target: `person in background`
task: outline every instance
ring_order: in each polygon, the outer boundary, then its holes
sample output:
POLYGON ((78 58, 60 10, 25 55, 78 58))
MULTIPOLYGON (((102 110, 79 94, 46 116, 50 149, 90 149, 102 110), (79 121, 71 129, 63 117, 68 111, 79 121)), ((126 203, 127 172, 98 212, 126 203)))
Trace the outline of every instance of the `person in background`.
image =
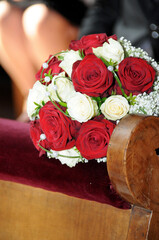
POLYGON ((155 58, 156 61, 159 61, 159 0, 96 0, 94 4, 89 8, 85 17, 82 22, 80 30, 79 37, 80 38, 84 35, 96 33, 101 33, 105 32, 108 36, 114 34, 118 37, 122 36, 131 41, 136 47, 140 47, 147 51, 151 57, 155 58))
MULTIPOLYGON (((0 64, 15 84, 23 98, 23 111, 25 114, 26 106, 26 101, 29 90, 33 86, 35 79, 35 75, 40 68, 43 62, 48 58, 50 54, 54 54, 68 48, 70 41, 77 38, 81 21, 85 14, 89 4, 87 2, 83 2, 79 0, 74 1, 72 0, 66 1, 60 0, 42 1, 38 0, 30 1, 13 1, 9 0, 7 1, 0 1, 0 64)), ((25 120, 26 114, 20 116, 25 116, 24 118, 19 118, 19 120, 25 120)))

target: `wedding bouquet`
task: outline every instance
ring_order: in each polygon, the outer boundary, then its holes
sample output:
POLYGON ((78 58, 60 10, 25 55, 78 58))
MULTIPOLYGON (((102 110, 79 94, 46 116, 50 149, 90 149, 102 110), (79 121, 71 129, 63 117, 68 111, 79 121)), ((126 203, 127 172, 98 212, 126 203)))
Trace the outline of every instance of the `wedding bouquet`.
POLYGON ((86 162, 95 159, 99 162, 106 161, 107 149, 110 137, 117 123, 128 113, 152 115, 159 116, 159 65, 141 49, 133 47, 130 42, 123 38, 117 39, 116 35, 108 37, 105 33, 85 36, 78 40, 71 42, 68 50, 49 56, 48 60, 44 63, 39 71, 36 75, 36 81, 29 93, 27 105, 27 110, 30 120, 30 133, 32 141, 39 152, 40 156, 46 153, 49 158, 55 158, 60 160, 62 164, 66 164, 70 167, 74 166, 79 162, 86 162))

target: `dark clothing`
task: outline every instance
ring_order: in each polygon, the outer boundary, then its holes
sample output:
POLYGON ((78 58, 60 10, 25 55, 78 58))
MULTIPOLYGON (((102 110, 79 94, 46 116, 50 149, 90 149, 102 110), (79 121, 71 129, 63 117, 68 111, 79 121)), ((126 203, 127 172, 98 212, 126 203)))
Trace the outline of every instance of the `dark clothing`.
POLYGON ((86 35, 94 33, 102 33, 106 32, 108 36, 112 34, 113 27, 117 19, 120 12, 120 1, 118 0, 96 0, 94 4, 89 8, 85 17, 82 23, 80 34, 80 37, 84 35, 86 35))
POLYGON ((41 3, 45 4, 49 9, 53 9, 60 13, 63 16, 68 19, 71 23, 75 25, 80 26, 82 20, 85 15, 86 12, 88 7, 81 1, 79 0, 68 0, 70 1, 64 0, 49 0, 51 1, 45 0, 35 0, 31 1, 31 0, 18 1, 10 0, 6 0, 10 3, 24 10, 28 7, 34 4, 41 3))
POLYGON ((96 33, 101 33, 105 32, 109 35, 115 34, 119 37, 123 36, 132 42, 133 45, 139 46, 143 47, 145 43, 145 45, 151 45, 153 51, 153 55, 156 60, 159 61, 159 0, 97 0, 92 7, 90 7, 83 21, 81 26, 80 37, 84 35, 96 33))

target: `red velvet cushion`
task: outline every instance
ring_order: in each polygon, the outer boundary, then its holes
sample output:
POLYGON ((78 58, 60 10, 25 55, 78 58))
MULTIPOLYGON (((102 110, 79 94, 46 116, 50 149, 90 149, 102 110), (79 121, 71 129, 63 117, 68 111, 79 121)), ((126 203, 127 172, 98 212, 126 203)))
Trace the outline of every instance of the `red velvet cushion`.
POLYGON ((40 157, 38 152, 33 145, 29 135, 29 124, 5 119, 0 119, 0 179, 3 180, 12 181, 45 189, 52 191, 58 192, 84 199, 93 200, 98 202, 105 203, 121 208, 130 208, 129 204, 121 199, 115 192, 112 187, 107 172, 106 163, 97 163, 96 161, 92 160, 85 164, 81 163, 76 165, 76 167, 70 168, 66 165, 62 165, 58 160, 53 159, 49 159, 45 156, 40 157))

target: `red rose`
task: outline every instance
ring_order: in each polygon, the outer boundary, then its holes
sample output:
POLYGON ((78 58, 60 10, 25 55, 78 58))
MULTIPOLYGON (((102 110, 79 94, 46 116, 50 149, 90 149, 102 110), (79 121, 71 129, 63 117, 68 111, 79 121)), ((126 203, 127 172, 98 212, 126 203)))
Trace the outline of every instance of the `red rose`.
POLYGON ((39 142, 40 138, 40 135, 44 133, 43 132, 40 126, 40 124, 39 120, 35 120, 37 121, 31 121, 30 124, 30 135, 33 143, 36 148, 39 152, 39 156, 43 156, 41 155, 45 154, 45 151, 40 148, 39 145, 40 144, 43 148, 48 149, 50 149, 50 146, 48 141, 46 140, 48 139, 42 140, 39 142))
POLYGON ((40 80, 40 79, 45 77, 44 73, 45 75, 45 73, 49 73, 50 69, 51 70, 51 74, 54 75, 55 73, 55 75, 63 71, 61 67, 59 67, 59 63, 60 65, 61 61, 59 61, 57 57, 53 57, 52 59, 51 57, 51 56, 51 54, 46 62, 45 60, 45 63, 48 63, 48 65, 49 66, 45 69, 44 70, 43 65, 40 69, 36 75, 35 74, 36 80, 40 80), (49 62, 48 61, 50 59, 50 57, 51 59, 49 62), (41 74, 41 72, 42 73, 42 77, 41 74), (43 71, 43 74, 42 72, 43 71))
POLYGON ((95 55, 91 54, 86 56, 85 56, 83 60, 75 62, 73 65, 72 74, 72 80, 75 90, 87 95, 97 97, 105 92, 112 86, 113 82, 113 75, 107 68, 101 59, 97 58, 95 55))
POLYGON ((76 51, 80 49, 83 50, 85 55, 87 55, 91 53, 93 53, 92 50, 92 48, 95 48, 103 45, 103 43, 108 41, 109 38, 113 38, 113 39, 117 40, 117 39, 116 35, 115 35, 108 37, 105 33, 102 33, 98 34, 93 34, 85 36, 84 36, 79 40, 75 40, 71 41, 70 46, 69 44, 69 48, 76 51))
MULTIPOLYGON (((40 120, 40 124, 42 129, 48 140, 51 145, 51 149, 59 151, 60 150, 68 149, 73 147, 75 144, 75 137, 76 137, 80 127, 80 123, 76 121, 70 120, 72 119, 66 116, 54 106, 51 102, 47 102, 44 107, 41 108, 39 112, 40 120)), ((59 104, 57 102, 56 105, 60 108, 61 108, 59 104)))
MULTIPOLYGON (((123 88, 126 94, 129 95, 131 92, 133 95, 137 95, 144 92, 150 93, 152 88, 153 83, 155 78, 155 70, 144 60, 140 58, 131 57, 127 57, 129 58, 125 58, 119 65, 119 69, 118 72, 119 78, 121 82, 123 88)), ((116 83, 115 87, 117 94, 121 94, 121 91, 117 83, 116 83)))
POLYGON ((91 120, 87 122, 82 124, 76 143, 76 146, 77 148, 80 152, 83 157, 89 160, 93 159, 98 158, 106 157, 109 140, 115 126, 113 123, 105 119, 101 119, 103 120, 91 120))

